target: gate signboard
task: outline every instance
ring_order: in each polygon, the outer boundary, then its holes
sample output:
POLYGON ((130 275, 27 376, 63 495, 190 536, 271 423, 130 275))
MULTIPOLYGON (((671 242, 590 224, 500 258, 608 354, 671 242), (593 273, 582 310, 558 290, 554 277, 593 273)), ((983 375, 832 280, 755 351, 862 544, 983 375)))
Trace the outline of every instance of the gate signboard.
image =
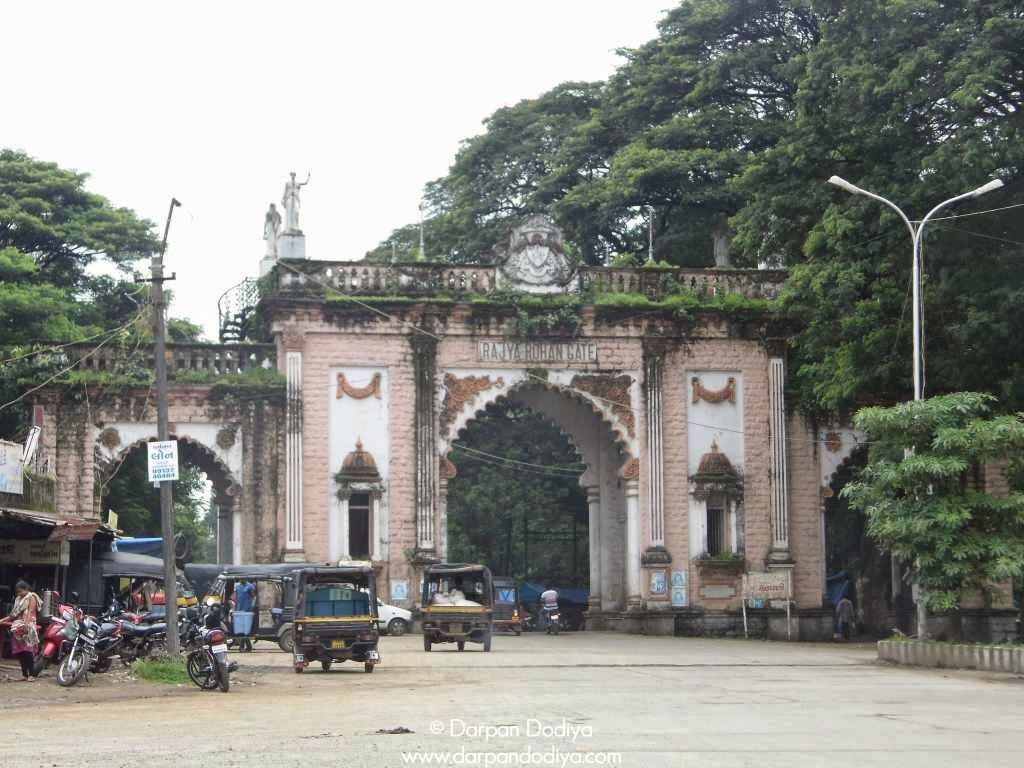
POLYGON ((166 481, 175 481, 179 479, 178 460, 178 450, 177 441, 171 440, 169 441, 154 441, 147 444, 148 458, 148 471, 149 481, 155 483, 166 481))
POLYGON ((742 606, 745 637, 748 633, 747 614, 747 605, 749 600, 770 601, 785 600, 787 623, 787 637, 791 640, 791 604, 792 600, 790 571, 789 569, 765 572, 747 573, 743 575, 742 592, 742 606))

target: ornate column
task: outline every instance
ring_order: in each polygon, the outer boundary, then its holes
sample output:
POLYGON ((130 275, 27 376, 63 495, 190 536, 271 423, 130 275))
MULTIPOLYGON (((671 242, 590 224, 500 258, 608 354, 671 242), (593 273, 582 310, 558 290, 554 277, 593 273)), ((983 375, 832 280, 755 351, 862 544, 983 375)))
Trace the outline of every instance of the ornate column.
POLYGON ((646 409, 646 454, 645 461, 648 477, 648 491, 650 515, 650 528, 648 545, 643 558, 644 564, 663 565, 671 562, 671 558, 665 547, 664 514, 664 480, 663 399, 664 343, 659 339, 647 339, 644 345, 644 389, 646 409))
POLYGON ((415 385, 415 414, 414 419, 415 441, 415 467, 416 539, 416 559, 423 561, 437 560, 435 536, 438 486, 438 477, 436 398, 436 362, 437 340, 419 333, 409 337, 412 348, 415 385))
POLYGON ((786 414, 784 397, 785 375, 785 362, 783 357, 769 357, 768 379, 769 395, 769 441, 771 490, 769 504, 772 533, 772 546, 769 559, 775 562, 786 562, 790 561, 789 542, 789 484, 787 458, 786 414))
POLYGON ((343 487, 338 493, 339 505, 338 509, 337 550, 336 555, 333 559, 340 561, 342 560, 346 561, 350 560, 349 525, 349 505, 351 494, 351 489, 347 487, 343 487))
POLYGON ((602 587, 601 582, 601 562, 602 550, 601 527, 601 497, 599 485, 586 487, 587 500, 589 515, 589 523, 588 527, 590 579, 589 605, 592 612, 601 610, 602 587))
POLYGON ((302 337, 299 333, 286 331, 284 338, 286 375, 286 544, 284 556, 285 561, 301 561, 305 559, 303 544, 303 451, 302 432, 303 410, 302 381, 302 337))
POLYGON ((640 608, 641 603, 640 563, 641 559, 640 543, 639 498, 639 483, 637 479, 627 477, 625 482, 626 512, 626 609, 640 608))

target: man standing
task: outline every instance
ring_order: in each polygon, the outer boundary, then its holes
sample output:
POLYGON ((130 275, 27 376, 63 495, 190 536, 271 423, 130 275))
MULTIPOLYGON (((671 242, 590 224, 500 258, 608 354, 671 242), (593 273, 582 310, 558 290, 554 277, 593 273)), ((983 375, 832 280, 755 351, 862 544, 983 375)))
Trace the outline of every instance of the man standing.
POLYGON ((837 630, 841 638, 845 641, 849 640, 852 632, 855 619, 855 612, 853 604, 849 597, 844 594, 843 598, 836 604, 836 616, 837 630))

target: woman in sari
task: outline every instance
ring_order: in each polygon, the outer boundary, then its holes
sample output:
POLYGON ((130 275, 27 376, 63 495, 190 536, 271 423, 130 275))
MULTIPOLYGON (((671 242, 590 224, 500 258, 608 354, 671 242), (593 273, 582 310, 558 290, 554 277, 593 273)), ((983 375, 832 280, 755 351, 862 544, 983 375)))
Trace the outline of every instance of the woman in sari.
POLYGON ((2 623, 8 627, 11 635, 11 650, 20 662, 24 681, 29 681, 35 678, 35 657, 38 650, 39 639, 37 629, 38 614, 41 608, 41 601, 38 595, 31 591, 29 584, 24 581, 18 581, 15 588, 17 596, 12 611, 2 623))

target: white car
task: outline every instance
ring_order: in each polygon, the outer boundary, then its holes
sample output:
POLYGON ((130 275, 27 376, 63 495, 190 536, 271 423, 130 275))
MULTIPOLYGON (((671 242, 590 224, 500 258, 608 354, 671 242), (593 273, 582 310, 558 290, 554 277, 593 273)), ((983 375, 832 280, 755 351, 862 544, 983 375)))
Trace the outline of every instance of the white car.
POLYGON ((378 600, 378 627, 381 632, 394 636, 400 636, 405 634, 412 628, 412 614, 409 610, 383 603, 378 600))

